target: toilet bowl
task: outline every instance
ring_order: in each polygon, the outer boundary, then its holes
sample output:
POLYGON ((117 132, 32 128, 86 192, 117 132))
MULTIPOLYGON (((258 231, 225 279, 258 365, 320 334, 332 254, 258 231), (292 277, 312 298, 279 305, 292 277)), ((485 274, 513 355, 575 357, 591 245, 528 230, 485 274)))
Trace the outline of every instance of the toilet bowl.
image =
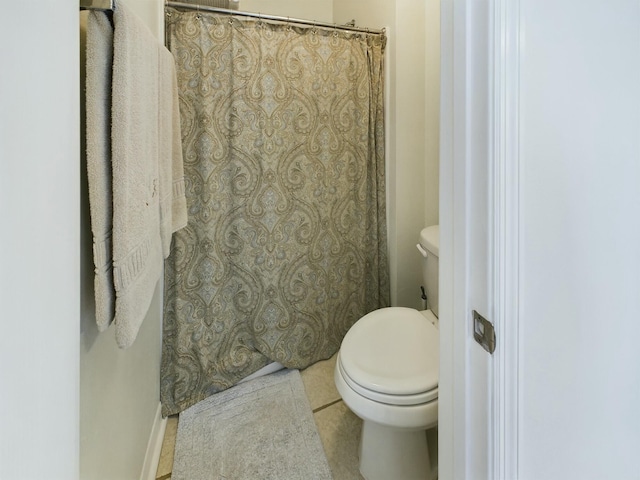
MULTIPOLYGON (((346 405, 363 421, 360 449, 360 472, 366 480, 397 480, 430 479, 432 473, 429 458, 426 430, 438 424, 438 386, 439 344, 438 319, 432 310, 421 311, 402 307, 389 307, 370 312, 355 323, 344 337, 338 354, 334 376, 337 389, 346 405)), ((437 309, 438 226, 422 229, 419 249, 423 254, 425 265, 424 274, 429 304, 437 309), (436 295, 432 292, 435 277, 436 295)))

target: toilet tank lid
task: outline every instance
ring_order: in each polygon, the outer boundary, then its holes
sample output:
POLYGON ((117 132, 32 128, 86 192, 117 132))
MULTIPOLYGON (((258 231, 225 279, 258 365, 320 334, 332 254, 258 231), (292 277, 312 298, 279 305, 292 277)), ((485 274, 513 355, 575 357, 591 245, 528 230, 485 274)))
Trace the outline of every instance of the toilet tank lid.
POLYGON ((420 244, 423 248, 431 253, 436 256, 439 256, 439 225, 434 225, 425 228, 421 230, 420 237, 420 244))

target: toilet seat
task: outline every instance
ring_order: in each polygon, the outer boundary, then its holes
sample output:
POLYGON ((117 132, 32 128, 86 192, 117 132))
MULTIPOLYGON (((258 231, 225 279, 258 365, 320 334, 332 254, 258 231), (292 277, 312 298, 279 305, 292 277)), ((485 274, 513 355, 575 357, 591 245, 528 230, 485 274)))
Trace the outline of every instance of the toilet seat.
POLYGON ((360 395, 374 401, 390 405, 407 406, 424 404, 438 399, 438 387, 429 391, 420 393, 407 395, 395 395, 387 394, 368 389, 359 384, 349 376, 341 362, 340 354, 338 354, 337 367, 344 380, 350 388, 360 395))
POLYGON ((392 405, 417 405, 435 400, 438 396, 438 377, 439 341, 437 328, 417 310, 400 307, 390 307, 374 311, 361 318, 347 333, 343 340, 337 364, 345 381, 355 392, 371 400, 392 405))

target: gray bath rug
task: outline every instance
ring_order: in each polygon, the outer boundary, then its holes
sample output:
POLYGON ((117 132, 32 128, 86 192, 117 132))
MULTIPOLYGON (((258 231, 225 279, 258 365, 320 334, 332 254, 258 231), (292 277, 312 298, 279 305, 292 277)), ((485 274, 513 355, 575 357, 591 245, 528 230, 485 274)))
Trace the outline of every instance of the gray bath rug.
POLYGON ((214 395, 186 410, 180 414, 176 442, 172 480, 323 480, 332 478, 299 372, 295 370, 284 370, 270 375, 251 380, 214 395))

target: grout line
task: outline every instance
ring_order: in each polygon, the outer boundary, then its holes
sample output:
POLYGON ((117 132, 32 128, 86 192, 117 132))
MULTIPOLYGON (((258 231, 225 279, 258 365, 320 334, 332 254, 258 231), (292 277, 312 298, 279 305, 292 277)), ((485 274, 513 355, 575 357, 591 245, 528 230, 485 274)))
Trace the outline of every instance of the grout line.
POLYGON ((342 401, 342 399, 338 399, 325 405, 321 406, 317 408, 312 411, 313 414, 317 413, 317 412, 336 404, 337 403, 342 401))

